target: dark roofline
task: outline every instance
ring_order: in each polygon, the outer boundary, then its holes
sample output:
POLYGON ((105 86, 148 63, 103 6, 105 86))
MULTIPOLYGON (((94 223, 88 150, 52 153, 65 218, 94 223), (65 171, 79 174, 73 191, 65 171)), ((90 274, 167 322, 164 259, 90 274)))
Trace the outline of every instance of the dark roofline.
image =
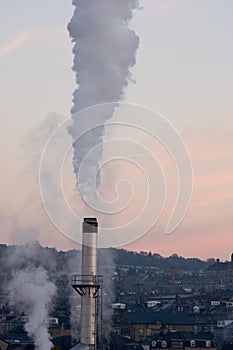
POLYGON ((204 322, 194 320, 189 316, 188 315, 181 312, 172 313, 157 311, 159 312, 145 311, 135 311, 137 312, 133 312, 127 313, 128 324, 154 324, 158 323, 170 325, 192 325, 201 324, 204 322))

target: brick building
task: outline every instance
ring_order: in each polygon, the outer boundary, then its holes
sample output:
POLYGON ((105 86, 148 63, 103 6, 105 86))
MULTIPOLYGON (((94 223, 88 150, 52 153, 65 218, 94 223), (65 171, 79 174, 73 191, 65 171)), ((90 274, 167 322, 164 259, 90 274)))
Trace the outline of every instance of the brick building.
POLYGON ((120 330, 120 334, 124 336, 130 337, 133 341, 139 342, 144 341, 148 337, 156 335, 162 331, 167 332, 200 332, 203 326, 203 322, 199 322, 188 315, 183 313, 153 312, 143 311, 145 312, 129 312, 124 314, 121 321, 120 330))

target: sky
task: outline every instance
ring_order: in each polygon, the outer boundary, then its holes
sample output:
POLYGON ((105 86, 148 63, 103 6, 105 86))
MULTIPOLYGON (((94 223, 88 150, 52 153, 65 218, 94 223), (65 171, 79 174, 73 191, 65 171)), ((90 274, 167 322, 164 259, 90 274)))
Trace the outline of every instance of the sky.
MULTIPOLYGON (((125 102, 144 106, 160 113, 178 130, 186 145, 191 157, 194 175, 193 186, 193 194, 189 209, 181 225, 170 236, 163 231, 172 204, 165 205, 165 212, 154 227, 142 237, 123 247, 131 250, 150 251, 166 256, 176 253, 183 256, 190 257, 229 259, 233 249, 233 140, 232 136, 233 126, 233 4, 231 0, 140 0, 140 10, 135 11, 131 26, 140 38, 139 46, 136 57, 136 64, 131 70, 134 82, 130 83, 125 92, 125 102)), ((38 182, 38 169, 41 153, 47 139, 57 124, 69 117, 72 104, 72 93, 76 87, 74 73, 71 68, 73 57, 72 50, 73 46, 66 27, 73 14, 72 0, 43 0, 39 2, 34 0, 1 0, 0 5, 0 70, 1 74, 0 89, 1 102, 0 107, 1 123, 0 136, 2 149, 1 156, 1 183, 0 222, 1 242, 9 244, 26 242, 28 238, 37 240, 43 245, 54 246, 58 249, 68 249, 77 248, 76 244, 59 232, 50 221, 42 205, 38 182)), ((139 209, 144 189, 139 176, 129 164, 123 165, 119 164, 119 174, 134 177, 136 188, 139 192, 129 212, 132 217, 139 209)), ((170 202, 174 201, 175 185, 173 177, 174 170, 164 151, 152 146, 163 165, 171 195, 170 202)), ((67 192, 73 192, 75 187, 72 173, 71 156, 67 158, 67 192)), ((153 140, 146 138, 145 144, 152 144, 153 140)), ((156 183, 157 172, 152 168, 156 183)), ((141 157, 139 152, 133 156, 141 157)), ((120 220, 126 220, 124 214, 120 220)))

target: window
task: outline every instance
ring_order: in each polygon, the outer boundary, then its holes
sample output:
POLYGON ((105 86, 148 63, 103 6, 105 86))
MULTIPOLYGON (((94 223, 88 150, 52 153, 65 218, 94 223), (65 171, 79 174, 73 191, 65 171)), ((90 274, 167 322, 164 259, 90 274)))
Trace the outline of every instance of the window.
POLYGON ((190 347, 195 347, 196 345, 196 344, 195 340, 191 340, 190 343, 190 347))
POLYGON ((139 329, 138 332, 138 336, 144 336, 144 330, 143 329, 139 329))
POLYGON ((152 348, 155 348, 157 343, 155 340, 153 340, 151 346, 152 344, 152 348))

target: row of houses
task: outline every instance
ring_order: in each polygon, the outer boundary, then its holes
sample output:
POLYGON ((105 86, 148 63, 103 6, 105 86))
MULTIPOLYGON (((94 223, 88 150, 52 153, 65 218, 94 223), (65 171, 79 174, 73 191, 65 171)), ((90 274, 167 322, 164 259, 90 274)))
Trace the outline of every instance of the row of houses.
POLYGON ((177 333, 168 332, 166 333, 162 332, 152 337, 148 337, 144 342, 137 342, 133 341, 129 338, 123 337, 118 335, 112 336, 112 350, 172 350, 176 349, 197 350, 217 350, 216 344, 211 334, 205 333, 196 335, 192 333, 186 332, 175 332, 177 333))
POLYGON ((173 333, 178 332, 190 332, 194 334, 197 334, 201 332, 213 332, 214 326, 211 320, 201 318, 197 317, 192 317, 186 314, 175 312, 177 313, 164 312, 142 311, 138 311, 134 312, 126 312, 122 314, 118 321, 118 324, 115 324, 114 331, 121 335, 129 338, 137 342, 141 342, 147 339, 148 337, 156 335, 162 331, 166 333, 171 332, 173 333))
POLYGON ((182 293, 182 291, 189 293, 201 291, 210 292, 217 290, 226 290, 233 289, 233 253, 230 261, 222 262, 218 259, 203 270, 194 271, 188 270, 186 271, 176 267, 175 265, 170 267, 170 272, 156 269, 149 269, 149 267, 130 266, 126 269, 117 269, 117 291, 118 295, 133 295, 137 296, 139 293, 150 296, 155 295, 161 295, 164 293, 182 293))
MULTIPOLYGON (((7 334, 12 333, 16 331, 18 332, 19 330, 24 328, 24 324, 29 321, 29 317, 27 316, 17 316, 13 314, 5 314, 1 316, 0 317, 0 333, 3 334, 7 334)), ((53 329, 54 328, 58 328, 59 326, 59 318, 50 317, 46 319, 46 324, 47 324, 49 328, 53 329)))
MULTIPOLYGON (((203 340, 203 334, 208 337, 204 340, 208 342, 203 347, 212 347, 214 341, 220 349, 225 342, 233 342, 233 318, 227 318, 227 314, 225 314, 226 319, 219 313, 208 313, 200 314, 193 313, 189 314, 182 312, 175 312, 170 310, 162 311, 157 311, 153 308, 151 309, 132 311, 131 309, 127 309, 126 305, 122 303, 117 303, 113 305, 114 311, 114 318, 113 333, 139 344, 145 343, 151 337, 155 340, 158 335, 162 333, 165 338, 171 333, 172 335, 181 334, 186 335, 186 340, 194 340, 196 336, 199 340, 203 340)), ((199 343, 195 343, 197 348, 199 343)))

